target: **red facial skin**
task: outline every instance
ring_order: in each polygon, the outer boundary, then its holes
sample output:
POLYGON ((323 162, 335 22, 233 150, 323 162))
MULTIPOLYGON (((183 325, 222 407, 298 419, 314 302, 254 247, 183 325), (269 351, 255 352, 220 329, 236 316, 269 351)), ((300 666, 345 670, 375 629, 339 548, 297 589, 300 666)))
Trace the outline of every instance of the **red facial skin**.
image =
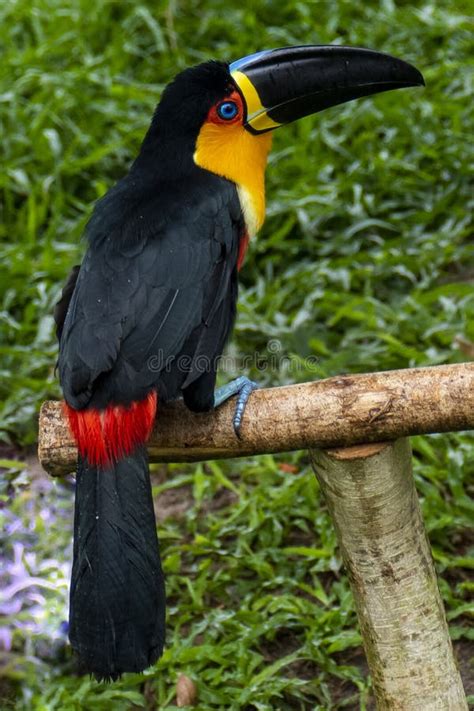
POLYGON ((219 125, 232 125, 237 123, 241 123, 244 115, 244 107, 242 98, 238 91, 235 90, 227 97, 221 100, 209 110, 207 121, 219 125), (235 117, 231 119, 224 119, 219 116, 216 109, 222 104, 229 101, 233 102, 238 106, 238 111, 235 117))

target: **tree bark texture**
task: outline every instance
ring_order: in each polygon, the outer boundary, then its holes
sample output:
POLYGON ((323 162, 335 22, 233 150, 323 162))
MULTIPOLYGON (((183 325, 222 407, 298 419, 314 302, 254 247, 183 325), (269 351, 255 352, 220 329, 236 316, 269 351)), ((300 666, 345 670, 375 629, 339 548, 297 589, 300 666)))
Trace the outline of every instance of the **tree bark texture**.
POLYGON ((468 708, 460 676, 455 661, 428 541, 425 533, 411 468, 411 449, 408 439, 400 439, 395 442, 329 450, 315 450, 311 452, 314 471, 319 481, 336 529, 339 545, 348 574, 356 605, 362 635, 379 711, 463 711, 468 708))

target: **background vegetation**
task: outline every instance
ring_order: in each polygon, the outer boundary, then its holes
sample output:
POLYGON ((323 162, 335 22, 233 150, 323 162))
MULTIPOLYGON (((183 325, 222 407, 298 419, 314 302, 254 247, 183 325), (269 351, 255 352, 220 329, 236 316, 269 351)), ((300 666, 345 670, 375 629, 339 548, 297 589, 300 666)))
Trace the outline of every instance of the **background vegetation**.
MULTIPOLYGON (((77 676, 66 641, 67 589, 71 556, 72 481, 49 482, 33 459, 37 414, 41 400, 60 395, 53 371, 56 353, 51 312, 66 274, 82 253, 81 234, 92 204, 125 171, 139 145, 163 86, 181 68, 211 57, 234 59, 261 48, 302 43, 342 43, 389 51, 415 63, 424 73, 427 89, 401 91, 339 107, 277 132, 268 174, 268 219, 243 268, 239 316, 231 351, 236 354, 266 353, 269 339, 277 339, 280 354, 302 359, 298 367, 250 373, 269 384, 336 374, 461 361, 474 357, 474 248, 472 234, 472 51, 467 0, 336 2, 256 0, 168 0, 10 0, 0 5, 0 115, 2 142, 0 253, 0 420, 4 476, 1 490, 5 553, 0 708, 48 711, 175 708, 175 678, 184 672, 199 685, 199 709, 369 709, 370 693, 353 606, 328 515, 304 453, 199 465, 158 467, 153 475, 169 600, 168 648, 156 668, 107 687, 77 676), (304 356, 318 356, 317 373, 305 371, 304 356)), ((473 677, 472 540, 474 449, 471 434, 414 438, 416 478, 453 636, 466 680, 473 677)))

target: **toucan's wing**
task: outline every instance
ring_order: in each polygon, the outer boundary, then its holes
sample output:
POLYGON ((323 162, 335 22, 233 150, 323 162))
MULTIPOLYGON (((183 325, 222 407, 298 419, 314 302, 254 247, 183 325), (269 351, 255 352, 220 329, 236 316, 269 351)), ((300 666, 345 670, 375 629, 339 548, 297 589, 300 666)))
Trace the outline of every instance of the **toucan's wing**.
POLYGON ((80 268, 80 265, 75 265, 72 269, 62 290, 61 298, 55 305, 53 314, 56 327, 56 333, 58 340, 60 340, 67 312, 76 284, 80 268))
MULTIPOLYGON (((242 229, 241 211, 235 187, 227 181, 212 175, 212 186, 191 184, 184 196, 175 194, 165 201, 166 213, 158 212, 156 196, 123 205, 123 194, 119 205, 125 213, 119 221, 109 202, 98 206, 98 216, 92 219, 89 233, 90 246, 80 269, 64 323, 60 344, 59 373, 66 401, 75 408, 90 406, 102 408, 111 403, 127 403, 142 398, 159 381, 163 381, 166 395, 174 397, 189 374, 189 369, 179 377, 171 362, 184 350, 192 360, 193 350, 203 343, 202 333, 211 334, 214 347, 227 337, 229 320, 222 315, 225 310, 233 313, 235 306, 230 300, 232 273, 235 279, 239 240, 242 229)), ((180 185, 181 194, 186 186, 180 185)))

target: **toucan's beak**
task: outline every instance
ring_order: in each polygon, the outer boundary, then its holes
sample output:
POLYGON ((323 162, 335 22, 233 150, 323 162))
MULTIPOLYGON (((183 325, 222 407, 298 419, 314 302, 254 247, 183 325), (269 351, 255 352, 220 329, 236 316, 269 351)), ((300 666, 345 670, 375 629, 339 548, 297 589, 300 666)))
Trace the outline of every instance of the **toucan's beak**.
POLYGON ((314 46, 309 45, 269 50, 250 55, 230 64, 229 70, 244 99, 247 111, 245 126, 251 133, 263 133, 308 115, 357 98, 404 87, 424 85, 423 76, 414 66, 389 55, 366 49, 330 45, 314 46))

